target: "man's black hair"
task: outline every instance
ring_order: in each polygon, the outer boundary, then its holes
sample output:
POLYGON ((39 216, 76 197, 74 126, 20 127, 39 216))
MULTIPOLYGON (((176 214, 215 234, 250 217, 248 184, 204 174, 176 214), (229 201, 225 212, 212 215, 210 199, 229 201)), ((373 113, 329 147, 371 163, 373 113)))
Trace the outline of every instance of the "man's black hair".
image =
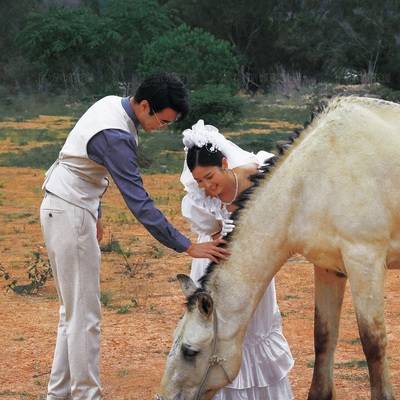
POLYGON ((137 89, 134 98, 137 104, 146 99, 149 103, 151 108, 150 113, 159 112, 166 108, 170 108, 176 111, 179 114, 177 120, 182 120, 187 114, 189 110, 188 91, 184 84, 178 76, 174 74, 165 72, 152 75, 146 78, 137 89))
POLYGON ((222 161, 224 157, 223 153, 218 150, 211 150, 212 144, 208 143, 201 147, 195 146, 191 147, 188 151, 186 159, 189 170, 192 172, 196 166, 204 166, 202 167, 211 166, 215 166, 222 167, 222 161))

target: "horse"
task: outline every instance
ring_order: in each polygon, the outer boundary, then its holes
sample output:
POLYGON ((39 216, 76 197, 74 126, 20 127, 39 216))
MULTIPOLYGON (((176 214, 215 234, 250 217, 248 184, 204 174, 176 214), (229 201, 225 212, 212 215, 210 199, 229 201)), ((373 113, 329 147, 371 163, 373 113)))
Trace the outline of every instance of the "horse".
POLYGON ((199 289, 187 275, 177 275, 187 302, 187 310, 176 327, 173 345, 167 359, 158 400, 210 400, 219 389, 234 379, 240 369, 242 344, 247 326, 258 303, 271 280, 288 258, 294 254, 300 253, 314 265, 315 285, 315 310, 314 333, 315 362, 308 400, 330 400, 336 398, 333 376, 334 353, 337 343, 340 314, 346 282, 349 280, 362 346, 368 364, 372 400, 394 400, 386 353, 387 342, 384 318, 384 282, 387 269, 400 269, 400 105, 379 99, 352 96, 334 98, 319 111, 301 133, 297 132, 291 139, 292 144, 281 157, 271 159, 265 170, 252 178, 254 185, 237 200, 238 210, 234 215, 237 228, 229 235, 227 247, 231 253, 230 259, 217 264, 210 263, 199 289))

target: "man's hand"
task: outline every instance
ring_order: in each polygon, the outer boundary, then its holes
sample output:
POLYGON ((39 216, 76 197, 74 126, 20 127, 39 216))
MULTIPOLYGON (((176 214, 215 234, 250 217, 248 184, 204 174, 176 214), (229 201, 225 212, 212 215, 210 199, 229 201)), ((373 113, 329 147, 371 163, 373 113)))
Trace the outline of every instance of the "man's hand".
POLYGON ((98 218, 96 226, 97 228, 97 238, 98 242, 102 242, 101 241, 103 237, 104 229, 103 231, 103 226, 100 218, 99 220, 98 218))
POLYGON ((220 244, 226 243, 226 241, 222 239, 217 239, 212 241, 203 243, 195 243, 190 246, 186 252, 190 256, 194 258, 207 258, 212 261, 217 263, 222 260, 227 260, 230 254, 228 250, 217 246, 220 244))

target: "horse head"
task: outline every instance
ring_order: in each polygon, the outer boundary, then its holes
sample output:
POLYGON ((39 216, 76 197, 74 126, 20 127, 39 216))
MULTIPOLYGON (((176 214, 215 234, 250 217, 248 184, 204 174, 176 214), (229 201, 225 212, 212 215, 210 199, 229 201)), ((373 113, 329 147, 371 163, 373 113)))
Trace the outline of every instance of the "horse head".
POLYGON ((222 323, 218 319, 218 314, 213 299, 208 291, 197 287, 190 277, 181 274, 177 276, 184 294, 187 300, 187 309, 177 326, 174 335, 174 340, 172 348, 168 356, 161 386, 161 391, 155 399, 164 400, 209 400, 214 396, 218 389, 231 382, 239 371, 241 359, 241 345, 238 341, 236 335, 225 335, 219 327, 222 323))

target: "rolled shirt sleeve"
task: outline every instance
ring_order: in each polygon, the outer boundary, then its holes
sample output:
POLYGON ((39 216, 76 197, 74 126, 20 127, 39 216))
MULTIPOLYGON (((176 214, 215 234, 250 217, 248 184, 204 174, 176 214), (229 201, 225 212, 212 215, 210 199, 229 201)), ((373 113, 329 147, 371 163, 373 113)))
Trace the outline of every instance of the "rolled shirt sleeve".
POLYGON ((141 222, 154 238, 166 246, 178 252, 182 252, 187 250, 191 244, 190 240, 171 225, 160 210, 155 207, 154 203, 148 194, 144 189, 137 162, 137 146, 134 138, 130 133, 119 130, 109 129, 96 134, 89 142, 87 146, 87 152, 90 159, 102 165, 107 169, 121 193, 128 207, 137 219, 141 222))

